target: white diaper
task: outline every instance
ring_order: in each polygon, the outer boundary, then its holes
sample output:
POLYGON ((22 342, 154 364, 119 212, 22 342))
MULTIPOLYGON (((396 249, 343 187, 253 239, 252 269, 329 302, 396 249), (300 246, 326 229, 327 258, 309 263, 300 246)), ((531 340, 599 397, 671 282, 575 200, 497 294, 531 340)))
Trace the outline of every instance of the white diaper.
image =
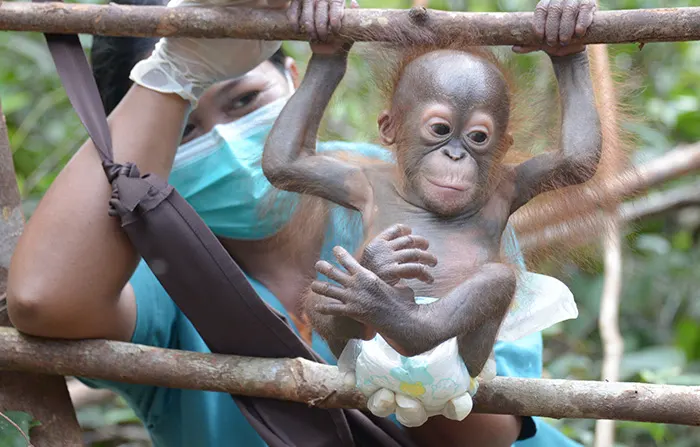
MULTIPOLYGON (((378 334, 370 341, 350 340, 337 362, 341 372, 354 372, 356 385, 368 399, 368 408, 375 416, 386 417, 395 413, 398 421, 404 426, 413 427, 422 425, 429 417, 439 414, 453 420, 462 420, 472 411, 472 398, 478 390, 478 381, 471 377, 459 353, 456 338, 450 339, 427 352, 413 357, 406 357, 399 354, 378 334)), ((572 294, 564 284, 552 277, 523 271, 520 275, 515 297, 499 333, 498 340, 513 341, 567 319, 577 318, 578 311, 572 294)), ((496 376, 496 364, 493 352, 478 379, 489 380, 496 376)), ((416 304, 426 304, 433 302, 436 298, 416 297, 416 304)))

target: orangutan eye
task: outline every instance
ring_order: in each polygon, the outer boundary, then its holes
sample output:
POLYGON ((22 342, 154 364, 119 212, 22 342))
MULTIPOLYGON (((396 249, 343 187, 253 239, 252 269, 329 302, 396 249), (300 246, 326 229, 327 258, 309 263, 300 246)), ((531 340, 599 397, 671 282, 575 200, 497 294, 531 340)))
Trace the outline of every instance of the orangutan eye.
POLYGON ((439 123, 431 125, 431 129, 435 134, 440 136, 444 136, 450 133, 450 129, 451 130, 449 125, 444 123, 439 123))
POLYGON ((474 142, 479 144, 484 143, 487 139, 488 137, 486 133, 481 131, 473 131, 468 134, 468 137, 474 142))

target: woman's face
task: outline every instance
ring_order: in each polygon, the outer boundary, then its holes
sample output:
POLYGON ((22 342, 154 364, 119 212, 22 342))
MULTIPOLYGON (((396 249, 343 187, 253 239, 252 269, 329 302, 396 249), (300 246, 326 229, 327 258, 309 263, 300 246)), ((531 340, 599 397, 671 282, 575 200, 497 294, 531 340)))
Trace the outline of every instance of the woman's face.
MULTIPOLYGON (((269 61, 265 61, 254 69, 239 78, 220 82, 214 85, 204 92, 199 101, 197 107, 189 116, 181 144, 186 143, 208 132, 216 125, 234 121, 290 93, 290 87, 286 76, 269 61)), ((297 71, 296 66, 291 58, 287 58, 285 65, 296 86, 297 71)))

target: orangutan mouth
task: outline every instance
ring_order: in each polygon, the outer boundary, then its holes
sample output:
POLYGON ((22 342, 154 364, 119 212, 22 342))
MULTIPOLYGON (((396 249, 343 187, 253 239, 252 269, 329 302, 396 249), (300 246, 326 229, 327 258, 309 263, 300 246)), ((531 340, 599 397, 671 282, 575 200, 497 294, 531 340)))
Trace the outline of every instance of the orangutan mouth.
POLYGON ((467 188, 463 186, 459 185, 451 184, 444 184, 436 182, 430 179, 426 178, 427 181, 435 186, 446 189, 450 189, 452 190, 464 192, 467 188))

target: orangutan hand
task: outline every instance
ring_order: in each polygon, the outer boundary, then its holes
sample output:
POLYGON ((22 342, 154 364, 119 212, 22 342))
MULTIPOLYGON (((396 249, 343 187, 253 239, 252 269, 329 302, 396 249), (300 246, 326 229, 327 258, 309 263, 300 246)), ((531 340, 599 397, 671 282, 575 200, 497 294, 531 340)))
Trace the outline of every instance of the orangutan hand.
POLYGON ((517 53, 528 53, 534 51, 542 50, 555 57, 564 56, 580 52, 585 49, 585 45, 577 43, 571 44, 574 37, 579 38, 584 36, 592 23, 596 7, 595 0, 540 0, 535 9, 533 24, 535 32, 543 43, 536 46, 514 46, 513 51, 517 53))

